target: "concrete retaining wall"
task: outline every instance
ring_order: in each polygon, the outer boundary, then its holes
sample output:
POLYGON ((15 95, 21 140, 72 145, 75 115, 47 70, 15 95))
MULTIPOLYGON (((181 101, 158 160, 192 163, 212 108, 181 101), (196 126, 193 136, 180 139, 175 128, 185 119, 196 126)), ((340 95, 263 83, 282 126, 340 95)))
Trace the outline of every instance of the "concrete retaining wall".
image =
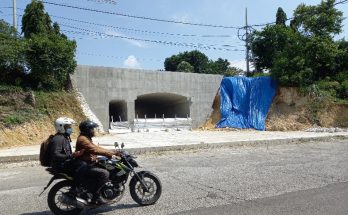
POLYGON ((218 90, 223 77, 220 75, 196 74, 190 73, 170 72, 139 70, 79 65, 72 77, 75 82, 78 89, 84 96, 91 109, 102 123, 105 129, 109 127, 109 103, 112 101, 125 101, 127 105, 127 118, 130 123, 135 119, 135 100, 140 96, 150 94, 164 94, 162 93, 177 95, 186 97, 189 104, 190 116, 193 121, 193 127, 197 127, 203 124, 212 111, 212 106, 213 100, 218 90))

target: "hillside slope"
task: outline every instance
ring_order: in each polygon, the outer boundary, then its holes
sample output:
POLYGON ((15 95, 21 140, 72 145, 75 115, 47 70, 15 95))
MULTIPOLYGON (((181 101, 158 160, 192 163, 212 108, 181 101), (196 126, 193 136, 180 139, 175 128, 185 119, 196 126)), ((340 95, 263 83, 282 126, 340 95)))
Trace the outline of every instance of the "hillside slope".
MULTIPOLYGON (((327 100, 321 100, 310 98, 299 93, 296 88, 279 88, 274 99, 266 120, 266 130, 271 131, 290 131, 305 130, 309 128, 318 126, 325 127, 337 127, 348 128, 348 105, 334 103, 327 100)), ((221 118, 220 111, 220 97, 217 93, 213 103, 213 110, 211 116, 201 128, 204 130, 216 129, 215 126, 221 118)))
MULTIPOLYGON (((80 122, 86 118, 83 113, 79 102, 76 98, 75 93, 65 92, 49 92, 31 91, 27 92, 20 89, 2 87, 0 90, 0 147, 19 145, 39 144, 43 140, 50 134, 55 132, 53 125, 54 118, 55 119, 62 116, 73 118, 75 121, 80 122)), ((75 132, 72 137, 76 137, 78 130, 77 124, 74 128, 75 132)))

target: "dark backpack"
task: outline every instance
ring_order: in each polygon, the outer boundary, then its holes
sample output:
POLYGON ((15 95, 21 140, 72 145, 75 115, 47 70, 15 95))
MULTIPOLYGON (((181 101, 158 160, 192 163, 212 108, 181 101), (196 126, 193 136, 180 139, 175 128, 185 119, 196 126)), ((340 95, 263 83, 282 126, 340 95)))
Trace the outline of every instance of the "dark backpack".
POLYGON ((55 135, 50 135, 46 140, 41 143, 40 149, 40 153, 39 157, 41 166, 48 167, 50 166, 50 160, 49 149, 49 145, 52 141, 52 140, 55 135))

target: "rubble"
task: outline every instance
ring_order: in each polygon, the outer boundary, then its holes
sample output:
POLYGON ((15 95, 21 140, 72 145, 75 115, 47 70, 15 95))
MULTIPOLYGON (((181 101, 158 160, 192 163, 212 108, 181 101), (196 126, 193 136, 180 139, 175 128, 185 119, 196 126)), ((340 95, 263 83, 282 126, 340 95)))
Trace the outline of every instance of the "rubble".
POLYGON ((304 131, 309 132, 324 133, 331 133, 344 132, 348 132, 348 129, 346 128, 341 128, 335 127, 329 128, 317 127, 313 127, 315 128, 310 128, 304 131))

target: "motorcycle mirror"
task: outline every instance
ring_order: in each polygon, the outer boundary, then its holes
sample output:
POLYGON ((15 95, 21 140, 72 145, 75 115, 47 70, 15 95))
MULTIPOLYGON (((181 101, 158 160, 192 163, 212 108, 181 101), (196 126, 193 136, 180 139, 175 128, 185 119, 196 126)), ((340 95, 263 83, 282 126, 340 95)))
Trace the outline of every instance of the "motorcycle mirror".
POLYGON ((121 147, 123 150, 124 146, 125 146, 123 142, 122 142, 121 147))
POLYGON ((118 142, 115 142, 114 145, 116 149, 118 146, 118 142))

